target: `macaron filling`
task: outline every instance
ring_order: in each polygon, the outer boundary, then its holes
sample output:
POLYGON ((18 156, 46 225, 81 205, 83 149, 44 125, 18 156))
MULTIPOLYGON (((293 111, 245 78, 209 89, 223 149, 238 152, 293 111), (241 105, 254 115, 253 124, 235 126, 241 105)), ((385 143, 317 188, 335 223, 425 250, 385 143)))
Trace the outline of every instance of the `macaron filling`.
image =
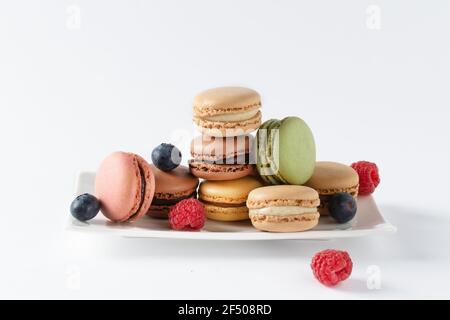
POLYGON ((207 205, 210 205, 218 207, 227 208, 235 208, 246 207, 246 203, 237 203, 239 204, 233 203, 223 203, 217 202, 219 203, 207 201, 203 200, 201 200, 201 202, 207 205))
POLYGON ((266 207, 262 208, 252 209, 249 210, 249 214, 250 216, 257 215, 266 215, 277 216, 298 215, 314 213, 317 213, 317 208, 309 208, 293 206, 273 206, 271 207, 266 207))
POLYGON ((138 163, 138 167, 140 176, 141 183, 140 194, 140 198, 139 205, 137 209, 129 218, 130 219, 134 218, 140 211, 144 203, 146 186, 145 173, 143 168, 138 163))
POLYGON ((190 161, 193 162, 198 162, 210 164, 224 164, 224 165, 228 164, 232 165, 237 164, 249 164, 250 162, 250 154, 248 153, 244 153, 242 154, 238 154, 232 157, 223 158, 215 158, 215 159, 212 157, 208 158, 197 155, 194 155, 194 160, 190 161))
POLYGON ((151 205, 154 206, 171 206, 175 205, 179 202, 186 199, 192 198, 196 198, 197 197, 197 193, 195 190, 193 193, 189 195, 176 198, 172 199, 167 199, 155 198, 152 203, 151 205))
POLYGON ((255 110, 251 110, 237 113, 226 114, 222 114, 204 117, 202 118, 205 120, 217 122, 232 122, 245 121, 250 119, 254 117, 260 111, 257 109, 253 109, 255 110))
POLYGON ((247 164, 217 164, 213 163, 203 162, 189 161, 189 165, 191 169, 196 170, 207 173, 208 172, 215 172, 220 173, 224 172, 229 173, 240 172, 247 169, 251 167, 251 165, 247 164))

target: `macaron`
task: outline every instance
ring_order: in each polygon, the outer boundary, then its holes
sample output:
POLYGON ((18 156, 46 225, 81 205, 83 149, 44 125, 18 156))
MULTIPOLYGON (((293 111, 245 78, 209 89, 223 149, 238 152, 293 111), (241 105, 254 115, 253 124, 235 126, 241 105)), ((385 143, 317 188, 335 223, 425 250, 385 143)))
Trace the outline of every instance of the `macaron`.
POLYGON ((259 230, 271 232, 298 232, 308 230, 314 228, 318 223, 320 215, 317 208, 320 203, 318 192, 311 188, 302 186, 286 185, 279 185, 275 186, 269 186, 256 189, 250 192, 247 202, 247 206, 249 209, 249 216, 254 227, 259 230))
POLYGON ((267 183, 275 185, 283 184, 296 185, 301 185, 308 181, 313 174, 316 160, 316 149, 313 135, 308 125, 301 119, 297 117, 288 117, 281 120, 272 119, 266 122, 262 125, 258 131, 257 138, 257 168, 260 175, 267 183))
POLYGON ((146 213, 150 207, 155 191, 155 179, 150 166, 144 159, 135 154, 124 152, 114 152, 102 161, 97 171, 95 181, 95 196, 99 199, 101 206, 101 211, 105 217, 115 222, 136 221, 146 213))
POLYGON ((319 194, 321 200, 321 204, 319 208, 320 213, 325 215, 328 214, 328 203, 330 197, 337 193, 344 192, 351 194, 352 196, 356 198, 358 194, 359 182, 359 177, 357 172, 351 167, 341 163, 325 161, 320 161, 316 163, 313 176, 304 184, 316 190, 319 194))
POLYGON ((208 219, 219 221, 236 221, 247 220, 249 219, 248 210, 246 203, 248 194, 254 189, 263 186, 262 182, 256 177, 248 176, 240 179, 227 181, 204 181, 200 184, 199 191, 199 199, 204 205, 206 215, 208 219))
POLYGON ((191 144, 191 154, 192 160, 190 160, 189 165, 192 174, 197 177, 208 180, 232 180, 242 178, 254 172, 254 151, 253 153, 254 139, 252 135, 245 135, 243 136, 223 138, 219 137, 201 136, 194 139, 191 144))
POLYGON ((199 183, 199 179, 190 174, 189 169, 184 166, 180 166, 171 171, 163 171, 151 164, 151 170, 153 171, 155 178, 155 194, 148 213, 149 216, 157 218, 167 218, 171 207, 183 200, 190 198, 197 198, 197 188, 199 183))
POLYGON ((200 132, 204 135, 219 137, 229 137, 243 135, 247 134, 258 129, 261 123, 261 99, 259 93, 251 89, 240 87, 219 87, 204 91, 196 96, 193 103, 193 108, 194 116, 193 120, 200 132))

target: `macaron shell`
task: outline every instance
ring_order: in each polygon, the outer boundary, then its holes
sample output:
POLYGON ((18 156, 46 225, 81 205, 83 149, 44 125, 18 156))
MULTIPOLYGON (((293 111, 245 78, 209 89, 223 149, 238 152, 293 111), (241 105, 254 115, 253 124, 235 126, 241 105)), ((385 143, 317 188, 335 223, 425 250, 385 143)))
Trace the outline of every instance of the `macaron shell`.
POLYGON ((222 161, 226 159, 231 159, 248 154, 252 150, 254 138, 253 136, 249 135, 225 138, 220 138, 202 135, 192 140, 191 145, 191 155, 194 159, 202 161, 208 161, 212 162, 217 161, 222 161))
POLYGON ((319 207, 319 211, 321 215, 329 215, 328 204, 327 197, 340 192, 345 192, 350 194, 355 198, 357 198, 359 186, 359 177, 356 171, 351 167, 341 163, 326 161, 318 161, 316 164, 313 176, 304 184, 317 190, 321 199, 321 204, 319 207))
POLYGON ((199 131, 204 135, 216 137, 230 137, 246 135, 256 130, 260 127, 261 123, 262 115, 259 111, 255 116, 247 120, 236 122, 223 122, 211 121, 200 118, 195 116, 193 120, 199 131))
POLYGON ((140 167, 143 172, 145 180, 145 188, 144 199, 141 207, 137 213, 133 216, 131 216, 129 221, 135 221, 139 219, 147 213, 150 207, 154 197, 156 184, 155 181, 155 177, 150 165, 147 161, 138 155, 135 155, 136 158, 140 167))
POLYGON ((315 189, 321 194, 329 195, 338 193, 339 192, 346 192, 357 193, 359 185, 359 177, 357 172, 351 167, 341 163, 325 161, 318 161, 315 166, 314 172, 310 179, 305 184, 305 185, 315 189))
POLYGON ((268 207, 275 207, 296 206, 306 208, 315 208, 319 207, 320 203, 320 199, 319 198, 312 200, 303 200, 283 199, 262 201, 258 201, 252 200, 249 198, 247 201, 247 207, 251 208, 252 209, 256 209, 268 207))
POLYGON ((279 152, 279 128, 281 125, 281 121, 275 119, 271 119, 262 124, 257 134, 257 168, 260 175, 265 182, 272 185, 287 184, 289 183, 279 174, 279 161, 280 157, 279 152))
POLYGON ((314 201, 318 199, 319 195, 317 191, 309 187, 304 186, 290 185, 278 185, 276 186, 267 186, 255 189, 250 192, 248 196, 248 202, 270 202, 278 200, 291 200, 310 201, 314 201))
POLYGON ((199 193, 199 198, 210 203, 227 204, 245 204, 249 193, 254 189, 263 186, 262 182, 258 179, 254 177, 249 176, 240 179, 227 181, 204 181, 200 184, 199 193))
POLYGON ((297 117, 288 117, 280 121, 275 119, 267 120, 260 128, 257 135, 257 167, 260 174, 266 182, 276 185, 281 184, 287 184, 300 185, 307 181, 312 175, 315 164, 315 159, 316 155, 314 138, 310 129, 304 121, 297 117))
POLYGON ((115 152, 103 160, 97 172, 95 182, 95 191, 94 193, 101 203, 101 210, 105 217, 115 222, 123 222, 129 220, 133 221, 141 217, 150 206, 154 192, 154 177, 147 162, 138 156, 130 153, 122 152, 115 152), (144 199, 141 199, 141 189, 142 185, 141 176, 141 169, 145 180, 146 189, 144 192, 144 199))
POLYGON ((313 135, 308 125, 301 119, 297 117, 290 117, 283 119, 279 131, 279 161, 280 165, 279 170, 279 174, 290 184, 297 185, 301 185, 310 179, 314 171, 316 160, 316 149, 313 135))
POLYGON ((155 191, 157 195, 159 199, 160 197, 158 195, 163 194, 175 195, 176 198, 179 195, 184 195, 188 192, 192 193, 197 187, 199 183, 199 179, 191 174, 189 168, 184 166, 180 166, 171 171, 167 172, 158 169, 152 164, 150 167, 154 174, 156 184, 155 191))
POLYGON ((151 206, 147 214, 150 217, 160 219, 167 219, 170 211, 171 206, 151 206))
POLYGON ((300 232, 309 230, 317 226, 320 216, 318 212, 314 214, 307 214, 291 216, 277 216, 255 215, 250 218, 253 226, 257 229, 262 231, 282 233, 289 232, 300 232))
POLYGON ((344 192, 351 194, 355 199, 358 195, 359 187, 359 185, 355 185, 355 186, 347 188, 343 188, 323 189, 316 189, 317 192, 318 190, 319 195, 323 196, 324 195, 333 195, 337 193, 344 192))
POLYGON ((211 220, 227 222, 249 220, 248 208, 246 206, 238 207, 224 207, 218 206, 211 204, 204 204, 205 212, 206 217, 211 220))
POLYGON ((193 175, 197 177, 202 179, 214 181, 233 180, 239 179, 252 174, 254 166, 249 164, 227 165, 222 165, 200 162, 190 161, 190 170, 193 175))
POLYGON ((193 110, 195 114, 201 116, 201 117, 240 112, 243 112, 259 108, 261 105, 261 99, 259 93, 252 89, 241 87, 218 87, 216 88, 208 89, 198 94, 194 99, 193 106, 193 110))
POLYGON ((141 183, 140 174, 137 159, 131 154, 123 152, 115 152, 104 159, 96 173, 95 186, 95 196, 101 201, 101 210, 105 217, 112 221, 119 222, 127 220, 131 214, 137 211, 140 199, 141 183))

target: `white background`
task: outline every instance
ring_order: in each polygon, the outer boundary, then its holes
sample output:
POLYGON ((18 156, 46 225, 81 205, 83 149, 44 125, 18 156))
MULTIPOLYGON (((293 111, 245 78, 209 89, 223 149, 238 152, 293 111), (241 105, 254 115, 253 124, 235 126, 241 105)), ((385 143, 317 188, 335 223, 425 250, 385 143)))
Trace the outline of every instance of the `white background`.
POLYGON ((450 298, 450 220, 448 215, 450 80, 450 3, 446 1, 375 0, 257 1, 149 1, 125 0, 19 1, 5 0, 0 3, 0 131, 1 146, 0 169, 0 298, 333 298, 450 298), (359 160, 375 161, 380 167, 382 182, 375 196, 382 212, 399 230, 397 235, 329 242, 216 242, 137 240, 82 235, 64 232, 76 172, 85 169, 95 170, 101 159, 114 150, 134 151, 149 159, 152 148, 162 142, 175 141, 185 150, 188 141, 181 141, 173 134, 183 130, 192 133, 191 102, 197 91, 220 85, 241 85, 257 89, 262 94, 264 119, 297 115, 307 120, 315 135, 319 159, 348 163, 359 160), (314 280, 308 265, 313 253, 324 248, 348 249, 355 263, 354 273, 349 281, 334 289, 323 287, 314 280), (382 286, 381 290, 368 290, 366 269, 371 265, 380 267, 382 286), (380 9, 380 30, 371 18, 370 4, 380 9))

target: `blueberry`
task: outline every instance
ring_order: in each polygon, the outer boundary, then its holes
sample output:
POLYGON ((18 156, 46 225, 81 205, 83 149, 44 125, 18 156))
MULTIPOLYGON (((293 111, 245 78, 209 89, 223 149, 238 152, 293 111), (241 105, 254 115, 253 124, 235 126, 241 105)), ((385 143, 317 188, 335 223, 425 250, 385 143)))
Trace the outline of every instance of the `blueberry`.
POLYGON ((347 223, 355 217, 357 209, 357 205, 354 197, 347 193, 343 192, 334 195, 330 198, 328 206, 331 217, 335 219, 339 223, 347 223))
POLYGON ((82 221, 86 221, 91 219, 95 217, 98 213, 100 209, 100 203, 97 198, 90 194, 85 193, 75 198, 71 204, 70 209, 72 216, 78 220, 82 221))
POLYGON ((154 149, 152 153, 152 160, 154 165, 159 169, 163 171, 171 171, 178 167, 181 163, 182 155, 178 148, 171 144, 163 143, 154 149))

